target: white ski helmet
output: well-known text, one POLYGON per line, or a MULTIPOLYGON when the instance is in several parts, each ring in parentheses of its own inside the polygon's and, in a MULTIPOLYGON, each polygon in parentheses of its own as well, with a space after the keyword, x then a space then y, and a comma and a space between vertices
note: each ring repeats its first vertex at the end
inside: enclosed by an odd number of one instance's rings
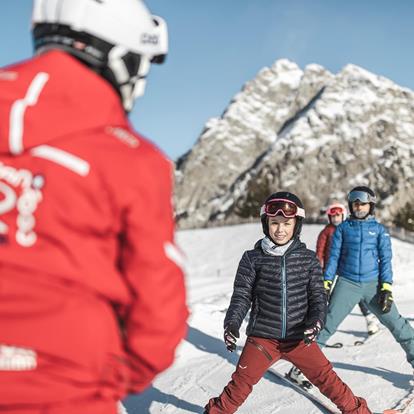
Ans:
POLYGON ((167 26, 164 20, 157 16, 152 16, 141 0, 34 0, 32 17, 34 46, 37 53, 41 53, 47 50, 58 48, 69 52, 105 78, 113 85, 121 97, 124 108, 128 112, 132 109, 135 99, 143 95, 145 88, 145 78, 148 73, 151 63, 163 63, 168 50, 168 41, 167 26))
POLYGON ((331 217, 337 215, 342 215, 342 221, 346 220, 347 216, 347 210, 344 204, 336 202, 334 202, 327 207, 326 213, 328 216, 329 222, 332 223, 331 221, 331 217))

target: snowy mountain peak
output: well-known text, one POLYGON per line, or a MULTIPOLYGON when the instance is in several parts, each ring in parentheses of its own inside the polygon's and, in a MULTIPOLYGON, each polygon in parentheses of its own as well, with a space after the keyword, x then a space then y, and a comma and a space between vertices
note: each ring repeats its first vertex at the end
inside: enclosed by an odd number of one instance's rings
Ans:
POLYGON ((380 194, 379 213, 385 221, 391 222, 393 215, 409 201, 413 202, 414 157, 414 95, 412 91, 400 87, 392 81, 352 64, 346 65, 336 76, 318 64, 310 64, 302 70, 297 64, 286 59, 279 59, 270 67, 265 67, 235 95, 221 117, 208 120, 200 137, 192 149, 177 162, 176 206, 180 227, 203 226, 210 222, 230 223, 249 217, 256 217, 260 205, 268 193, 283 188, 297 192, 305 202, 307 210, 313 217, 334 196, 343 198, 352 185, 369 184, 380 194))

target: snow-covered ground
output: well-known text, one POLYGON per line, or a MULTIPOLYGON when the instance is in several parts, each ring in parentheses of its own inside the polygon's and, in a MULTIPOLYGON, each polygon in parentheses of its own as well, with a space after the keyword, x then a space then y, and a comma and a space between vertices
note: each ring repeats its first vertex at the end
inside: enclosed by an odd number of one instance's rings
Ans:
MULTIPOLYGON (((129 414, 160 413, 172 414, 201 413, 209 398, 218 395, 229 380, 237 361, 237 355, 227 352, 222 340, 222 327, 224 316, 230 300, 234 276, 243 251, 252 247, 255 241, 262 237, 260 224, 248 224, 228 227, 183 231, 178 233, 178 243, 187 255, 188 261, 187 277, 188 301, 191 312, 188 337, 178 349, 176 361, 173 366, 157 378, 152 387, 140 396, 130 397, 125 404, 129 414)), ((356 394, 367 399, 371 409, 378 412, 394 406, 405 397, 414 372, 405 359, 405 354, 387 330, 365 345, 358 347, 351 346, 340 349, 324 349, 325 353, 333 363, 336 371, 351 387, 356 394)), ((310 414, 323 412, 312 402, 270 375, 266 375, 257 385, 238 413, 243 414, 310 414)), ((414 245, 393 239, 394 299, 402 315, 414 321, 414 245)), ((356 307, 351 315, 345 320, 331 340, 350 344, 366 336, 365 321, 356 307)), ((314 248, 317 236, 322 227, 317 225, 305 225, 302 238, 310 248, 314 248)), ((288 370, 288 364, 281 361, 275 365, 282 371, 288 370)))

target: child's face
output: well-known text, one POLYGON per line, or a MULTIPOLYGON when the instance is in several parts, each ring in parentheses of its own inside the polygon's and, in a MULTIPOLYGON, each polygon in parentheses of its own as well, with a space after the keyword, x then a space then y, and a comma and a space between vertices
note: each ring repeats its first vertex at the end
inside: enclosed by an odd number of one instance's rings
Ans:
POLYGON ((353 202, 352 203, 352 209, 355 216, 356 217, 361 219, 366 217, 369 213, 370 209, 370 204, 368 203, 363 203, 359 201, 355 201, 353 202))
POLYGON ((341 222, 342 224, 343 218, 342 214, 338 214, 330 216, 331 223, 336 226, 338 226, 341 222))
POLYGON ((296 218, 286 218, 282 215, 278 215, 274 217, 269 217, 268 221, 268 225, 269 233, 273 241, 278 245, 284 245, 292 239, 295 227, 296 222, 296 218))

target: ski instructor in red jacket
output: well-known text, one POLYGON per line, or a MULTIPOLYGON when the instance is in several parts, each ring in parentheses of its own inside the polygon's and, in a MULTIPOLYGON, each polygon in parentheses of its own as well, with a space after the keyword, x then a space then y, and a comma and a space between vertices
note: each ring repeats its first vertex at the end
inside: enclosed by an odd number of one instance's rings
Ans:
POLYGON ((132 130, 127 117, 135 99, 143 93, 145 78, 152 63, 162 63, 167 51, 167 25, 160 17, 152 16, 140 0, 34 0, 33 33, 36 56, 32 59, 0 69, 0 412, 19 414, 115 414, 117 401, 128 394, 143 391, 158 374, 172 363, 177 345, 185 335, 187 314, 181 255, 175 246, 172 198, 172 164, 154 145, 132 130))

